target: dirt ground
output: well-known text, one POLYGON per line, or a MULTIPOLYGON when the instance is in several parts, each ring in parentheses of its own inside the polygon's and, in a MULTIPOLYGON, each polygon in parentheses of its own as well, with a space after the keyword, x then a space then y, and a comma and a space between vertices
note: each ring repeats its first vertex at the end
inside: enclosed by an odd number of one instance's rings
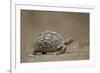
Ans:
POLYGON ((25 10, 21 10, 21 58, 20 56, 21 60, 21 63, 25 63, 38 62, 57 61, 67 61, 74 60, 72 61, 77 60, 85 60, 89 59, 90 55, 89 57, 89 13, 83 13, 67 12, 57 12, 43 11, 39 11, 25 10), (73 38, 74 42, 67 47, 66 53, 58 55, 37 55, 31 56, 32 52, 34 48, 32 47, 32 43, 38 36, 41 32, 45 32, 43 31, 53 31, 59 33, 65 40, 69 38, 73 38))

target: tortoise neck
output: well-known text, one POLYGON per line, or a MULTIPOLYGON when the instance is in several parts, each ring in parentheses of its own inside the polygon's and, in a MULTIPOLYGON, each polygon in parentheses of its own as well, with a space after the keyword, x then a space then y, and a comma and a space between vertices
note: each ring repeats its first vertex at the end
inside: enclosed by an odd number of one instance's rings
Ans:
POLYGON ((65 45, 70 45, 73 41, 73 39, 70 39, 63 44, 65 45))

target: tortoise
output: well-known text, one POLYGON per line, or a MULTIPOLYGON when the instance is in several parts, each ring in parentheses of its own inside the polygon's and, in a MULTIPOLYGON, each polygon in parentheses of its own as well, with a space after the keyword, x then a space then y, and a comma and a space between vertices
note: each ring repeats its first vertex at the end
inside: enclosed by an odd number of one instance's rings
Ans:
POLYGON ((65 52, 67 48, 66 46, 72 43, 73 41, 73 39, 69 39, 68 41, 65 41, 61 35, 55 32, 48 31, 42 32, 36 40, 34 40, 33 45, 33 49, 34 47, 32 55, 33 53, 33 55, 37 55, 37 53, 45 54, 50 53, 54 53, 55 52, 57 54, 61 54, 65 53, 65 52))

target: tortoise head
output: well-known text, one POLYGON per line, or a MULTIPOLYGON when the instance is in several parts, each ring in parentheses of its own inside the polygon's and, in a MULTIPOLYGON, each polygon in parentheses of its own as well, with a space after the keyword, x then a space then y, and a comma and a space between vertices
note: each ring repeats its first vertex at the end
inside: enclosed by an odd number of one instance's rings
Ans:
POLYGON ((70 45, 74 40, 73 39, 69 39, 65 41, 64 45, 70 45))

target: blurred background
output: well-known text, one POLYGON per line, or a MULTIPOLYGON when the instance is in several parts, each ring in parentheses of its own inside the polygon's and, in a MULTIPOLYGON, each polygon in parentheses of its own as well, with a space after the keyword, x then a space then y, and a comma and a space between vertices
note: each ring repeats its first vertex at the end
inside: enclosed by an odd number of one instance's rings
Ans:
POLYGON ((89 13, 85 13, 71 12, 62 12, 46 11, 42 11, 26 10, 21 10, 21 63, 34 62, 51 61, 60 61, 64 60, 62 61, 71 60, 84 60, 89 59, 89 13), (41 32, 45 32, 43 31, 53 31, 58 33, 59 34, 66 40, 70 38, 73 38, 74 42, 70 45, 69 44, 67 52, 68 50, 70 53, 65 54, 57 56, 58 55, 52 55, 54 56, 50 55, 36 56, 31 57, 29 56, 32 52, 33 48, 32 46, 32 42, 38 37, 41 32))

